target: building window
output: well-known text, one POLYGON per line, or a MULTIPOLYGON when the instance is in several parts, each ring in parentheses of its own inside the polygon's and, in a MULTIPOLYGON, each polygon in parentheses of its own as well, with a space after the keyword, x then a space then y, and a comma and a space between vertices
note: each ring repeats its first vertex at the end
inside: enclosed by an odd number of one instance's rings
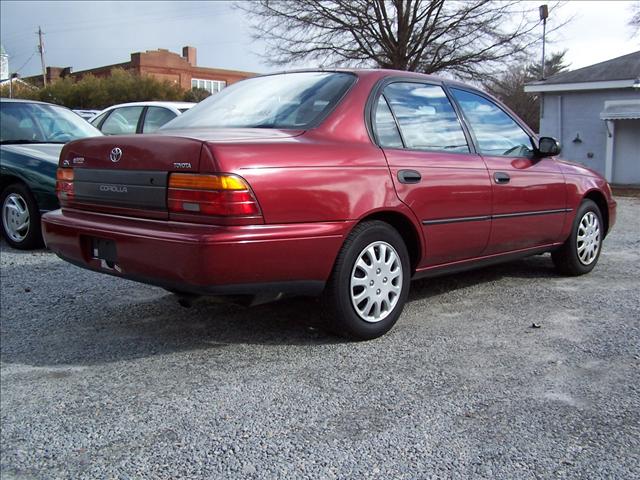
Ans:
POLYGON ((191 81, 192 88, 198 88, 206 90, 213 94, 218 92, 226 87, 226 81, 216 80, 193 79, 191 81))

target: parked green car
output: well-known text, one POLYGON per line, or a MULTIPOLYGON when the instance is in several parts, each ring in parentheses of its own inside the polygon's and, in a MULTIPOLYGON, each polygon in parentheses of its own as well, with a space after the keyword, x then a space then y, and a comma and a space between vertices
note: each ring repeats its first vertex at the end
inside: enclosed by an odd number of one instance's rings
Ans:
POLYGON ((2 98, 0 104, 0 195, 2 235, 11 246, 21 249, 30 249, 42 246, 40 219, 42 213, 59 208, 55 192, 56 174, 59 155, 63 145, 71 140, 102 135, 102 133, 79 116, 66 108, 46 103, 27 100, 6 99, 2 98))

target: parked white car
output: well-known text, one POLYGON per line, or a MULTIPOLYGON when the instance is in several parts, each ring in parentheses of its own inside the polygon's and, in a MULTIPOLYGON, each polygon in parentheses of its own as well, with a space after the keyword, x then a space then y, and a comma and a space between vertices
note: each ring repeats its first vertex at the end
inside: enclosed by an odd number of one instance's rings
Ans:
POLYGON ((153 133, 163 125, 197 104, 188 102, 174 102, 150 101, 148 102, 137 102, 114 105, 102 111, 89 122, 107 135, 133 134, 140 133, 153 133))

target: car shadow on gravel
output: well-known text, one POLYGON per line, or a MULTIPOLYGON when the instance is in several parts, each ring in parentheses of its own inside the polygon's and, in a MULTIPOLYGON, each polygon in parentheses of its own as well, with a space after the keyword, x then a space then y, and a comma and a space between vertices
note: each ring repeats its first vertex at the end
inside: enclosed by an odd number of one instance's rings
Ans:
POLYGON ((45 248, 40 248, 32 250, 22 250, 11 247, 5 240, 4 238, 0 238, 0 255, 3 255, 7 253, 10 253, 14 255, 26 255, 39 254, 52 253, 45 248))
POLYGON ((175 296, 158 289, 147 288, 155 293, 151 300, 134 300, 127 303, 108 294, 103 297, 103 302, 97 305, 81 296, 62 298, 57 305, 51 305, 46 314, 34 319, 25 326, 19 317, 3 315, 0 358, 3 363, 17 363, 38 366, 71 365, 93 365, 188 351, 221 349, 229 345, 319 345, 345 342, 324 332, 317 299, 293 298, 270 304, 248 307, 232 304, 218 304, 205 300, 195 302, 191 308, 180 307, 175 296))
MULTIPOLYGON (((293 298, 253 307, 214 303, 207 300, 198 301, 190 308, 179 307, 176 297, 161 290, 120 279, 101 276, 98 285, 89 284, 95 274, 82 271, 81 275, 87 279, 85 289, 73 288, 58 298, 39 298, 32 315, 23 311, 3 308, 1 362, 40 366, 74 365, 87 366, 185 351, 218 350, 233 344, 260 345, 298 345, 311 346, 343 343, 348 342, 326 332, 324 328, 321 302, 315 298, 293 298)), ((554 277, 554 272, 549 257, 534 257, 529 259, 459 274, 417 281, 412 284, 409 302, 423 300, 477 284, 495 281, 504 277, 519 278, 554 277)), ((32 269, 37 267, 25 264, 3 268, 3 278, 10 278, 12 268, 32 269)), ((39 281, 42 275, 35 271, 29 276, 39 281)), ((33 295, 45 288, 34 285, 33 295)), ((58 263, 58 268, 67 269, 66 265, 58 263)))
POLYGON ((549 255, 538 255, 523 259, 469 271, 442 276, 412 281, 409 301, 424 299, 440 295, 454 290, 467 288, 475 285, 499 280, 505 277, 519 279, 552 278, 559 277, 549 255))

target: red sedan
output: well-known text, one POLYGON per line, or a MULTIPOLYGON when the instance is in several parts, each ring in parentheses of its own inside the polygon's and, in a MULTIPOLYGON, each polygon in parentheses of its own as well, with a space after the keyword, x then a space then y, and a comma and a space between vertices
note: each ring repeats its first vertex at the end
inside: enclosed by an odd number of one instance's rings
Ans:
POLYGON ((561 273, 575 276, 590 272, 598 261, 604 238, 615 222, 616 206, 609 185, 600 175, 584 167, 557 159, 561 147, 550 137, 539 138, 506 107, 487 94, 465 84, 424 75, 388 70, 306 71, 254 77, 229 87, 164 126, 156 135, 100 137, 72 142, 61 151, 57 188, 61 209, 43 216, 43 231, 48 247, 65 260, 84 268, 160 286, 182 295, 244 295, 273 300, 287 294, 324 294, 333 331, 353 338, 370 339, 386 333, 398 319, 406 301, 411 279, 443 274, 550 251, 561 273))

